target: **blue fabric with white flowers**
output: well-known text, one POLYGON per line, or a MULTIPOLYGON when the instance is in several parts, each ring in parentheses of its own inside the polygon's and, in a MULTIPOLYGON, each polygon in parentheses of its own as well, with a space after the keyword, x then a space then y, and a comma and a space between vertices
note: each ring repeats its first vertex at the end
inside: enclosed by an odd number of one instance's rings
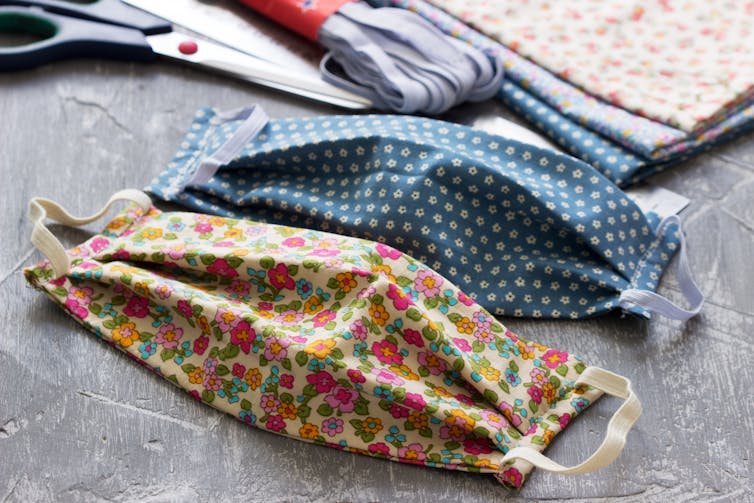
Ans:
MULTIPOLYGON (((334 116, 273 120, 206 184, 185 186, 201 162, 231 138, 242 121, 222 121, 213 109, 200 109, 176 156, 168 166, 146 189, 156 196, 202 212, 266 222, 312 228, 384 242, 424 262, 449 279, 488 310, 498 315, 545 318, 583 318, 617 309, 620 292, 632 288, 655 291, 663 272, 680 243, 677 225, 658 238, 653 231, 660 219, 654 214, 645 215, 627 195, 588 164, 571 157, 464 126, 418 117, 384 115, 334 116)), ((639 307, 631 307, 632 314, 648 317, 648 313, 639 307)))

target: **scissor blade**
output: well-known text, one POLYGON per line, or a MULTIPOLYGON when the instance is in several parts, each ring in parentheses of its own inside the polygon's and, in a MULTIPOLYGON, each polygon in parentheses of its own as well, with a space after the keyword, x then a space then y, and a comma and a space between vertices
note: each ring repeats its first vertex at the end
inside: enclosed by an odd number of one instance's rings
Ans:
POLYGON ((218 71, 240 79, 319 101, 354 110, 362 110, 371 108, 372 104, 368 99, 333 86, 319 79, 295 74, 296 72, 286 68, 281 68, 271 63, 208 41, 200 40, 193 40, 186 36, 175 32, 146 37, 155 53, 173 59, 218 71), (185 42, 192 41, 196 43, 196 52, 187 51, 185 42))
POLYGON ((316 77, 319 76, 319 61, 322 57, 322 50, 315 44, 302 39, 301 37, 264 17, 236 0, 172 0, 166 1, 144 0, 122 0, 128 4, 152 14, 214 42, 275 64, 295 69, 297 73, 316 77))

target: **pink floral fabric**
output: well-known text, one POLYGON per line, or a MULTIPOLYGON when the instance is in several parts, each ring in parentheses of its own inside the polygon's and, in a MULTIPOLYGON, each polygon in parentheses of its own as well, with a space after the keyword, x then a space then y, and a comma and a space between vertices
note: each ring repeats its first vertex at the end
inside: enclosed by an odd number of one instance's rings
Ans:
POLYGON ((514 2, 502 0, 429 0, 434 4, 579 87, 614 104, 687 132, 695 132, 723 118, 754 95, 754 3, 733 1, 707 2, 699 0, 667 1, 633 0, 626 2, 594 0, 523 0, 514 2))
POLYGON ((571 420, 601 395, 600 390, 573 385, 586 366, 578 357, 526 340, 512 333, 446 279, 415 260, 383 244, 309 230, 189 213, 147 212, 132 208, 116 216, 103 232, 70 251, 71 273, 56 278, 47 260, 25 270, 26 279, 66 310, 68 314, 100 337, 200 400, 249 424, 312 443, 413 464, 490 473, 509 486, 520 487, 532 466, 522 461, 502 464, 502 456, 515 446, 529 446, 542 451, 571 420))

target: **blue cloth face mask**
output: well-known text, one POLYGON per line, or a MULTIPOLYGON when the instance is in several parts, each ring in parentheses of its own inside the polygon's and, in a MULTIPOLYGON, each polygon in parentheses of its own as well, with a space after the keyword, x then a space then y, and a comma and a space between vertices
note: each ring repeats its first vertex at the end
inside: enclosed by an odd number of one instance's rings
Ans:
POLYGON ((326 117, 268 120, 258 106, 222 114, 209 109, 200 110, 172 163, 147 188, 154 196, 203 212, 322 230, 384 242, 424 262, 454 282, 488 310, 498 315, 551 318, 584 318, 619 309, 648 318, 650 311, 685 320, 698 312, 704 299, 690 276, 684 253, 680 221, 675 215, 664 220, 651 213, 645 215, 629 197, 590 166, 568 156, 464 126, 417 117, 383 115, 326 117), (680 247, 678 282, 692 309, 684 310, 654 292, 665 269, 680 247))

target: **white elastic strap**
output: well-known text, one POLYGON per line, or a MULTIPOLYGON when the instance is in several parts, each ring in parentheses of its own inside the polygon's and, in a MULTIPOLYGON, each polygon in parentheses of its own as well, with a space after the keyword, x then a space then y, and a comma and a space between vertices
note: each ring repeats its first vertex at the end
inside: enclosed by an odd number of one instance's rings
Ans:
POLYGON ((681 219, 676 215, 671 215, 662 220, 656 232, 657 236, 661 238, 670 224, 677 224, 680 238, 680 247, 678 261, 675 273, 683 296, 691 305, 691 309, 684 309, 663 296, 651 291, 636 289, 629 289, 622 292, 619 299, 619 305, 624 308, 635 306, 640 306, 651 312, 673 319, 685 321, 698 314, 702 308, 705 298, 693 279, 686 252, 686 243, 681 227, 681 219))
POLYGON ((195 172, 185 184, 202 184, 209 181, 221 166, 228 164, 243 148, 249 141, 258 135, 268 122, 269 118, 262 108, 258 104, 229 112, 222 113, 217 117, 223 122, 244 120, 233 135, 211 156, 203 159, 195 172))
POLYGON ((446 35, 429 22, 413 12, 395 8, 372 8, 364 2, 352 2, 344 5, 323 23, 318 33, 318 41, 329 50, 320 64, 323 80, 370 99, 376 108, 404 113, 439 114, 465 101, 481 101, 489 98, 499 91, 504 74, 502 58, 495 55, 489 55, 469 45, 446 35), (344 78, 328 64, 335 60, 349 78, 344 78))
POLYGON ((81 226, 101 218, 115 202, 124 200, 136 203, 145 213, 153 206, 150 198, 144 193, 135 189, 127 189, 115 193, 98 213, 87 217, 80 218, 72 216, 58 204, 48 199, 36 197, 29 202, 29 217, 33 224, 31 236, 31 242, 50 262, 56 277, 67 275, 70 271, 70 260, 63 245, 47 228, 44 222, 46 218, 53 220, 65 225, 74 226, 81 226))
POLYGON ((612 463, 621 452, 626 442, 627 434, 641 414, 642 410, 641 404, 631 388, 631 384, 628 379, 598 367, 588 367, 577 380, 576 384, 586 384, 601 390, 608 394, 625 400, 609 421, 606 434, 602 443, 590 457, 576 466, 566 467, 553 461, 536 450, 530 447, 517 447, 509 451, 503 458, 503 463, 518 459, 524 460, 539 468, 552 472, 562 474, 580 474, 600 469, 612 463))

